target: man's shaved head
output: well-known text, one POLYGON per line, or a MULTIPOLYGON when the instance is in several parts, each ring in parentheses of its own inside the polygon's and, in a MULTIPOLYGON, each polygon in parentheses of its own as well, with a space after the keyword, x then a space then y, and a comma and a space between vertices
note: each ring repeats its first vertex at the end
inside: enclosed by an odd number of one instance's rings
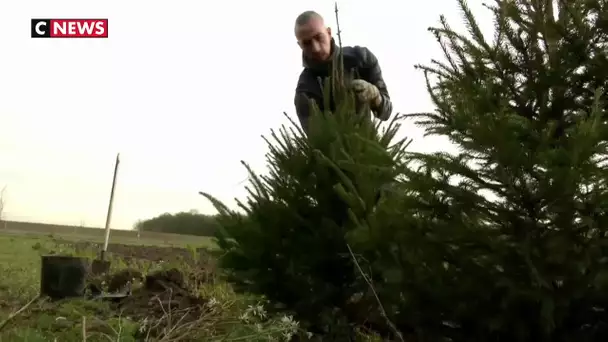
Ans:
POLYGON ((305 56, 316 61, 325 61, 331 57, 331 29, 326 27, 322 16, 314 11, 305 11, 296 18, 294 31, 299 45, 302 49, 305 56))
POLYGON ((324 21, 322 16, 316 12, 314 11, 306 11, 302 13, 296 18, 295 25, 296 30, 298 29, 297 28, 304 25, 308 23, 312 20, 314 19, 319 20, 322 22, 324 21))

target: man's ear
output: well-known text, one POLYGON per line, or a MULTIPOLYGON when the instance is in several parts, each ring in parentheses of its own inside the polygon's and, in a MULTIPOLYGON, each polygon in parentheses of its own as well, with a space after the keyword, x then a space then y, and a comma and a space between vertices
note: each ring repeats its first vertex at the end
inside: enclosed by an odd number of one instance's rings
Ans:
POLYGON ((327 27, 327 32, 330 37, 331 37, 331 28, 329 27, 327 27))

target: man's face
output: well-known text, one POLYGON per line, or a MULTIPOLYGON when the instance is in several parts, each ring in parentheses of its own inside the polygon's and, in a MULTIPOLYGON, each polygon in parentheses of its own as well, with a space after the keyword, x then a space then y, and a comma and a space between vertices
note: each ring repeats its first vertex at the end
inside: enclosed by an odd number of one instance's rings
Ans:
POLYGON ((325 61, 329 59, 331 55, 331 32, 330 28, 326 28, 322 19, 314 18, 307 23, 296 28, 295 32, 298 43, 306 57, 319 62, 325 61))

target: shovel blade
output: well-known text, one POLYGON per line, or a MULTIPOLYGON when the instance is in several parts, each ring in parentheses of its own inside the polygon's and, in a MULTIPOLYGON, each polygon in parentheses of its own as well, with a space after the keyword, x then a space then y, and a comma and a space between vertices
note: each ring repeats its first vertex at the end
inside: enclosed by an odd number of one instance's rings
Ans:
POLYGON ((99 275, 107 273, 110 269, 110 261, 96 259, 92 261, 91 267, 91 271, 93 275, 99 275))

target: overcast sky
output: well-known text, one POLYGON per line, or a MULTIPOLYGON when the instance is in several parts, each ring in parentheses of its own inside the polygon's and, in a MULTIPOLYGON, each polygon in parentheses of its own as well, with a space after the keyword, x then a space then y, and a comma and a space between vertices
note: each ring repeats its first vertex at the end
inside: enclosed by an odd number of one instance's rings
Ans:
MULTIPOLYGON (((234 197, 243 198, 246 173, 239 160, 246 160, 258 171, 264 171, 266 146, 261 137, 286 122, 283 111, 296 120, 293 99, 297 79, 302 69, 299 49, 293 35, 293 21, 300 12, 311 9, 322 13, 331 27, 335 26, 334 2, 329 0, 185 1, 132 0, 128 1, 2 1, 0 9, 0 188, 6 185, 4 218, 16 220, 95 226, 104 226, 116 152, 121 152, 121 158, 112 228, 130 229, 136 221, 167 212, 195 210, 211 213, 215 211, 197 191, 204 190, 231 204, 234 197), (30 39, 30 18, 109 18, 109 39, 30 39)), ((439 15, 444 13, 455 27, 461 27, 462 20, 455 0, 430 0, 415 2, 397 0, 339 1, 343 45, 364 45, 374 52, 380 61, 396 112, 432 111, 422 73, 414 69, 414 65, 441 56, 438 45, 426 28, 438 23, 439 15)), ((422 131, 410 124, 403 127, 403 134, 414 139, 413 149, 430 151, 448 148, 445 141, 422 137, 422 131)), ((488 28, 489 12, 481 7, 481 0, 471 0, 470 5, 488 28)))

